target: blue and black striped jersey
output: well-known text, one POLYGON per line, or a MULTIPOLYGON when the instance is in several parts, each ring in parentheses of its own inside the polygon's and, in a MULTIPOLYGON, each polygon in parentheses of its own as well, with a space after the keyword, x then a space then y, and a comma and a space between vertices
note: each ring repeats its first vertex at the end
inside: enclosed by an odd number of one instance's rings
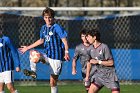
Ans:
POLYGON ((2 72, 10 70, 14 70, 15 67, 20 67, 20 62, 17 50, 15 48, 8 37, 4 36, 1 38, 0 39, 0 72, 2 72))
POLYGON ((48 57, 53 59, 62 60, 64 59, 64 45, 61 39, 64 38, 68 37, 67 36, 67 33, 66 32, 60 25, 56 24, 55 24, 50 27, 45 26, 47 25, 43 25, 40 32, 40 39, 44 39, 44 42, 45 52, 48 57))

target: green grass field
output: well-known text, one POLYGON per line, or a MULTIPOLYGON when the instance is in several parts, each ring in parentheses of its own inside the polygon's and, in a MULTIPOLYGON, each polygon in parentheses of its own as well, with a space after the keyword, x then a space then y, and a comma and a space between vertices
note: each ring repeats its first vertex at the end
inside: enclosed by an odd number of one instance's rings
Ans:
MULTIPOLYGON (((59 85, 58 84, 59 89, 59 93, 86 93, 85 90, 85 89, 82 83, 74 84, 76 83, 71 83, 64 85, 65 84, 59 85)), ((19 91, 19 93, 51 93, 50 90, 50 89, 49 85, 43 85, 39 86, 15 86, 19 91)), ((121 85, 121 93, 140 93, 140 86, 139 84, 135 85, 137 84, 133 85, 121 85)), ((110 93, 112 92, 108 89, 104 87, 104 89, 103 87, 99 93, 110 93)), ((6 88, 6 93, 9 93, 7 89, 6 88)))

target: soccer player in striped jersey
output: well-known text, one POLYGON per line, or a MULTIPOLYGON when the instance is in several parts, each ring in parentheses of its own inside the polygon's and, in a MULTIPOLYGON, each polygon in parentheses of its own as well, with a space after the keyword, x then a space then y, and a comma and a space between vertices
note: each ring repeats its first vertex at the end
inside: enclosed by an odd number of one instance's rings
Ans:
MULTIPOLYGON (((91 85, 88 93, 98 93, 99 90, 104 86, 105 86, 111 90, 112 92, 113 93, 120 93, 120 88, 118 79, 116 74, 114 65, 114 61, 111 51, 108 46, 109 45, 105 45, 107 44, 101 42, 100 39, 100 33, 96 30, 95 29, 87 31, 87 35, 86 37, 89 43, 93 45, 93 49, 90 50, 90 55, 92 59, 91 58, 90 63, 96 65, 97 70, 95 74, 94 73, 95 78, 94 83, 93 81, 91 85)), ((87 71, 87 73, 91 72, 89 71, 87 71)), ((88 77, 90 76, 85 76, 88 77)), ((86 74, 88 75, 90 74, 86 74)))
MULTIPOLYGON (((80 60, 80 62, 82 66, 81 71, 83 79, 85 86, 85 87, 88 93, 88 90, 92 81, 93 81, 93 78, 91 77, 85 80, 86 76, 87 63, 90 59, 90 56, 88 54, 90 50, 90 48, 91 50, 93 46, 92 46, 87 42, 86 35, 86 29, 82 29, 84 30, 81 30, 80 35, 82 42, 82 43, 76 46, 74 55, 72 63, 72 74, 75 75, 77 73, 76 68, 76 63, 79 58, 80 60)), ((90 76, 92 76, 96 70, 96 67, 95 69, 94 65, 91 65, 93 66, 91 71, 90 74, 90 76)))
MULTIPOLYGON (((43 54, 43 58, 45 58, 46 62, 47 60, 49 64, 51 69, 50 82, 51 89, 51 93, 58 93, 57 82, 59 76, 61 71, 62 65, 62 61, 66 60, 67 62, 70 58, 69 55, 67 39, 65 38, 67 38, 67 34, 65 30, 58 24, 54 22, 55 20, 54 21, 55 17, 54 19, 55 14, 54 10, 51 10, 53 9, 47 7, 47 8, 43 10, 42 15, 44 19, 46 24, 42 26, 41 30, 40 31, 40 39, 38 40, 34 43, 28 46, 23 46, 20 48, 19 49, 22 53, 26 52, 26 51, 35 47, 44 43, 44 49, 45 47, 44 51, 45 50, 43 54)), ((31 70, 34 70, 35 72, 36 68, 35 63, 30 63, 35 65, 31 67, 31 70)))
POLYGON ((20 62, 17 50, 16 49, 13 45, 9 37, 3 35, 1 30, 0 32, 0 93, 4 93, 4 86, 7 85, 7 87, 10 92, 11 93, 18 93, 13 84, 14 80, 14 70, 15 68, 18 73, 20 70, 20 62))

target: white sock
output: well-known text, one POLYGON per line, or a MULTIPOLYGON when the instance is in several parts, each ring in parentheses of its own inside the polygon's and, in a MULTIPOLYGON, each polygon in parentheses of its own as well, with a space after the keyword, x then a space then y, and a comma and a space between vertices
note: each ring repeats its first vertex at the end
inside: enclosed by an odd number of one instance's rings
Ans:
POLYGON ((52 87, 51 88, 51 93, 58 93, 58 87, 56 86, 52 87))
POLYGON ((6 92, 2 91, 0 93, 4 93, 6 92))
POLYGON ((36 72, 36 63, 30 61, 30 67, 32 71, 36 72))
POLYGON ((14 93, 18 93, 18 91, 16 89, 14 93))

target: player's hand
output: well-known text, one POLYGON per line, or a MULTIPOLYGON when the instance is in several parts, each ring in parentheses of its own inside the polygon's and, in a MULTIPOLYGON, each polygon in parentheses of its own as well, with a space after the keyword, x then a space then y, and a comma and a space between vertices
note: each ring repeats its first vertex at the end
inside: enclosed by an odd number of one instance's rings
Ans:
POLYGON ((77 71, 76 70, 72 70, 72 75, 76 75, 77 71))
POLYGON ((27 46, 20 46, 22 47, 17 49, 20 51, 20 53, 24 54, 28 49, 27 46))
POLYGON ((64 57, 66 61, 69 61, 70 59, 69 53, 65 53, 65 56, 64 57))
POLYGON ((98 61, 96 59, 92 59, 91 58, 90 63, 94 64, 98 64, 98 61))
POLYGON ((19 72, 20 72, 20 68, 18 67, 16 67, 16 71, 19 72))

